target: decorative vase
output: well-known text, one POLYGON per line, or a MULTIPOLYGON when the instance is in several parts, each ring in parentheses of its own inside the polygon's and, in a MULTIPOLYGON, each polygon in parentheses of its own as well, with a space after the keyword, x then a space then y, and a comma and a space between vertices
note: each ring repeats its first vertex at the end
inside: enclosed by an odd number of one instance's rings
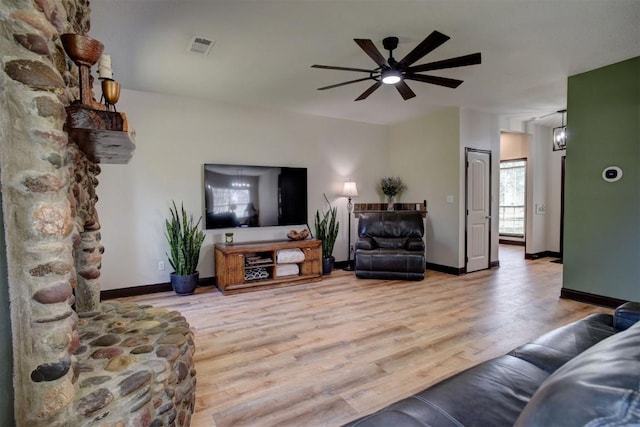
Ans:
POLYGON ((324 275, 328 275, 332 272, 334 265, 335 258, 332 256, 333 257, 323 258, 322 261, 322 274, 324 275))
POLYGON ((389 211, 393 211, 394 209, 394 196, 390 195, 387 196, 388 203, 387 210, 389 211))
POLYGON ((171 282, 174 292, 178 295, 189 295, 193 294, 198 283, 199 279, 199 272, 196 272, 190 275, 184 276, 176 275, 175 272, 170 274, 170 278, 171 282))

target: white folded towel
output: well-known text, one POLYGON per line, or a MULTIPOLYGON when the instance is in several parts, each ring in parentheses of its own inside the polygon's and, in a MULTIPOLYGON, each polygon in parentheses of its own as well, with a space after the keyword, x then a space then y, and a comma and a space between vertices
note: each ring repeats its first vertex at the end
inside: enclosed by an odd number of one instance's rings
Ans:
POLYGON ((290 263, 297 263, 305 261, 305 255, 301 249, 284 249, 278 251, 276 258, 278 264, 283 263, 281 264, 290 263))
POLYGON ((276 267, 276 277, 290 276, 299 274, 299 268, 298 264, 278 264, 276 267))

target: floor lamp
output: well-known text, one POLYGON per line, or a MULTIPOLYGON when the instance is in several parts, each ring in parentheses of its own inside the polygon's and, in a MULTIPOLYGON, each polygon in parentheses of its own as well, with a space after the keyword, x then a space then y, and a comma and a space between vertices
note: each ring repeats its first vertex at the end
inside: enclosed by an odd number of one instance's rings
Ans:
POLYGON ((348 198, 347 211, 348 209, 348 255, 347 264, 344 270, 347 271, 353 271, 354 269, 351 262, 351 215, 353 207, 352 198, 358 196, 356 182, 350 180, 344 182, 343 192, 343 196, 348 198))

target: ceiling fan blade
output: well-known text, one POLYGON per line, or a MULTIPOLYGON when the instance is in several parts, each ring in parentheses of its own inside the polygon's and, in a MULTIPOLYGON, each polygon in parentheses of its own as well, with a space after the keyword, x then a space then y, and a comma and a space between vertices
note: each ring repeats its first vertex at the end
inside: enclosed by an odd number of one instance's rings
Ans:
POLYGON ((395 84, 395 86, 399 93, 400 93, 404 100, 407 100, 416 96, 416 95, 406 83, 403 79, 401 81, 395 84))
POLYGON ((403 69, 411 65, 450 39, 451 38, 437 31, 433 31, 430 35, 426 37, 423 41, 404 57, 398 64, 398 68, 403 69))
POLYGON ((372 70, 363 69, 359 68, 343 67, 336 66, 320 65, 315 64, 310 67, 315 68, 324 69, 335 70, 352 71, 361 72, 365 72, 370 73, 374 71, 372 70))
POLYGON ((316 90, 324 90, 342 86, 344 86, 345 85, 372 79, 370 78, 372 77, 364 77, 366 78, 362 78, 344 82, 332 85, 319 88, 316 90))
POLYGON ((372 93, 382 85, 382 81, 376 81, 376 83, 375 83, 364 92, 357 98, 354 100, 357 101, 363 100, 365 99, 372 93))
POLYGON ((446 78, 442 77, 425 75, 415 74, 408 74, 404 76, 404 79, 413 80, 447 87, 452 88, 456 88, 464 82, 461 80, 446 78))
POLYGON ((390 67, 387 61, 376 47, 373 42, 369 39, 354 39, 355 42, 364 50, 367 55, 371 57, 375 63, 381 67, 390 67))
POLYGON ((429 63, 406 68, 406 72, 411 73, 443 69, 459 67, 480 64, 481 62, 481 53, 476 53, 429 63))

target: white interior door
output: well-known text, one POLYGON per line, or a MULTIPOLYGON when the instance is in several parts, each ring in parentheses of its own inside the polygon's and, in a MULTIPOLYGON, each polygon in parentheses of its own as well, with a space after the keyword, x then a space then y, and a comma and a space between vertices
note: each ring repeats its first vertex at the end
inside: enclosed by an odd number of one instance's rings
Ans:
POLYGON ((490 262, 490 225, 491 221, 490 208, 490 178, 491 170, 490 166, 491 158, 491 152, 467 150, 467 190, 466 255, 466 271, 471 272, 489 268, 490 262))

